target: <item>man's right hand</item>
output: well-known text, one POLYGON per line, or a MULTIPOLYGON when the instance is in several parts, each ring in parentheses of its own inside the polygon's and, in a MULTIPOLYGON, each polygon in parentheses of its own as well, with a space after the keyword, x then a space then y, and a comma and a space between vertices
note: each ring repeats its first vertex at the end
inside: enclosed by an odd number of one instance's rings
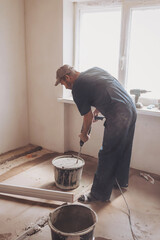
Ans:
POLYGON ((80 137, 80 141, 81 139, 84 143, 88 141, 90 137, 89 135, 85 135, 82 133, 78 136, 80 137))
POLYGON ((93 122, 97 122, 99 120, 95 120, 95 117, 98 116, 99 112, 96 108, 93 112, 93 122))

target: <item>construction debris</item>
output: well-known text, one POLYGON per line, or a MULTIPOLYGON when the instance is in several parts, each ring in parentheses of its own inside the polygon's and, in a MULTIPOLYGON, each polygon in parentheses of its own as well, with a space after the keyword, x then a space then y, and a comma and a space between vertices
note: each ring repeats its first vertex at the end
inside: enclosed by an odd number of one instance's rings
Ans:
POLYGON ((14 240, 22 240, 24 239, 28 236, 30 236, 40 231, 44 226, 48 224, 48 216, 45 216, 40 219, 34 224, 32 224, 26 228, 25 227, 25 232, 22 234, 17 238, 14 240))
POLYGON ((154 184, 155 180, 154 182, 153 176, 152 178, 149 174, 145 173, 140 173, 140 176, 144 178, 151 183, 154 184))

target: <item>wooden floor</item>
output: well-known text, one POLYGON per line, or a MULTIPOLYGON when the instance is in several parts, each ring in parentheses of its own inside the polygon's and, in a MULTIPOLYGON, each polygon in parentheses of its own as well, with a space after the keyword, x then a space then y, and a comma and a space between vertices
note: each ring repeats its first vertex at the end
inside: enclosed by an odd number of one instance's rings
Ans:
MULTIPOLYGON (((54 211, 54 209, 63 204, 63 202, 10 195, 8 196, 0 193, 0 240, 15 240, 22 236, 24 236, 20 239, 33 240, 51 240, 51 233, 47 221, 50 212, 54 211), (33 226, 38 226, 38 231, 32 235, 28 236, 25 234, 28 230, 33 228, 33 226)), ((56 190, 62 191, 55 186, 52 159, 63 154, 50 151, 37 146, 29 145, 23 148, 9 152, 0 156, 0 182, 10 184, 56 190)), ((131 216, 134 233, 136 234, 137 239, 152 240, 160 240, 160 181, 159 176, 153 176, 155 180, 154 184, 151 183, 144 178, 140 176, 140 171, 131 169, 130 174, 130 182, 128 190, 124 192, 124 195, 131 211, 131 216)), ((96 225, 94 236, 99 240, 103 238, 114 240, 133 240, 131 233, 127 213, 127 208, 123 198, 119 190, 113 190, 110 204, 99 202, 88 205, 90 207, 98 214, 98 222, 96 225)), ((74 193, 77 197, 90 189, 97 163, 97 159, 82 154, 82 157, 85 161, 81 183, 77 189, 70 191, 74 193)))

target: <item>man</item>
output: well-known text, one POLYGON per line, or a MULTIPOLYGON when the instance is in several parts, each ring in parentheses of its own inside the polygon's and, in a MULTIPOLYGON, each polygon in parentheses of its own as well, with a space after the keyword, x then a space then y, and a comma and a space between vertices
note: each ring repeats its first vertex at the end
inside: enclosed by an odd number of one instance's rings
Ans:
POLYGON ((83 117, 83 124, 82 131, 79 136, 84 143, 90 139, 88 133, 95 115, 96 117, 100 112, 106 119, 104 126, 104 133, 102 147, 99 152, 98 157, 99 159, 97 169, 94 178, 90 193, 80 197, 79 201, 86 203, 93 201, 109 201, 113 187, 117 187, 117 182, 120 187, 124 188, 128 187, 129 171, 132 147, 136 118, 136 109, 132 100, 120 83, 112 76, 107 72, 102 69, 95 67, 81 73, 77 71, 72 67, 68 65, 64 65, 56 71, 56 81, 55 85, 56 87, 59 83, 72 91, 73 98, 78 108, 80 113, 83 117), (91 107, 95 107, 95 111, 92 112, 91 107))

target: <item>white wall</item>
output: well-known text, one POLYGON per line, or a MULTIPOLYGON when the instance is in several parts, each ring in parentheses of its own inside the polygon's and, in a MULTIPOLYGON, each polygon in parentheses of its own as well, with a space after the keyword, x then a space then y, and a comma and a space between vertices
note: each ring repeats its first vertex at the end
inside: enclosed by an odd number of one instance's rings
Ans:
POLYGON ((67 63, 68 64, 72 65, 73 63, 73 49, 74 41, 73 43, 74 37, 73 29, 74 27, 73 21, 74 19, 74 14, 73 3, 69 0, 63 0, 63 64, 67 63))
POLYGON ((55 75, 57 68, 63 64, 63 0, 25 0, 26 22, 26 39, 27 61, 27 76, 28 82, 29 104, 29 138, 31 143, 34 144, 40 145, 46 148, 60 152, 64 152, 64 106, 57 102, 58 97, 62 96, 62 88, 56 88, 54 85, 56 79, 55 75))
POLYGON ((134 143, 133 148, 132 159, 131 166, 137 169, 141 170, 146 171, 160 175, 160 117, 138 114, 137 122, 136 126, 134 143))
MULTIPOLYGON (((74 27, 73 22, 74 17, 73 12, 73 5, 71 1, 69 0, 63 0, 63 64, 66 64, 73 65, 73 35, 74 37, 73 30, 74 27)), ((67 151, 69 148, 69 143, 68 138, 69 130, 68 125, 69 127, 68 116, 68 107, 66 104, 64 107, 64 151, 67 151)), ((69 94, 65 94, 66 98, 68 95, 69 94)), ((58 86, 57 88, 63 88, 58 86)), ((64 88, 63 89, 64 91, 64 88)))
POLYGON ((24 0, 0 0, 0 154, 10 150, 28 144, 28 132, 27 99, 26 74, 25 53, 25 39, 24 16, 24 0))

